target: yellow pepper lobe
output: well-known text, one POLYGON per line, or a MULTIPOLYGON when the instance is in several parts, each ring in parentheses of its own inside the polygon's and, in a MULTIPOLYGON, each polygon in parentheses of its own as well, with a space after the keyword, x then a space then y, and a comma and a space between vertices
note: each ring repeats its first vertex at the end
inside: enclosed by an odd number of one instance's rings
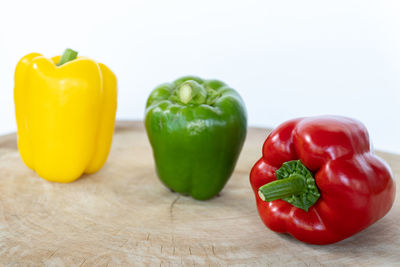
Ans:
POLYGON ((27 104, 27 97, 25 97, 26 80, 21 78, 26 76, 27 71, 28 67, 34 58, 41 56, 41 54, 35 53, 30 53, 22 58, 18 63, 16 67, 14 79, 14 92, 15 114, 17 119, 18 137, 18 146, 20 154, 24 162, 29 168, 33 169, 33 164, 31 144, 29 137, 28 130, 27 117, 28 111, 26 110, 27 104))
POLYGON ((103 84, 103 92, 104 98, 108 101, 104 101, 102 109, 101 108, 100 124, 98 132, 96 151, 90 163, 84 172, 89 174, 96 172, 101 169, 105 162, 109 153, 111 145, 113 132, 115 121, 115 115, 117 107, 117 80, 114 74, 108 67, 101 63, 98 63, 101 71, 103 84))
POLYGON ((32 168, 44 179, 57 182, 71 182, 77 179, 84 173, 91 173, 99 170, 104 164, 108 155, 112 139, 116 109, 117 85, 115 75, 105 66, 82 56, 59 67, 55 66, 61 57, 55 57, 50 60, 38 54, 28 54, 18 63, 15 74, 15 102, 18 133, 18 145, 22 159, 28 167, 32 168))

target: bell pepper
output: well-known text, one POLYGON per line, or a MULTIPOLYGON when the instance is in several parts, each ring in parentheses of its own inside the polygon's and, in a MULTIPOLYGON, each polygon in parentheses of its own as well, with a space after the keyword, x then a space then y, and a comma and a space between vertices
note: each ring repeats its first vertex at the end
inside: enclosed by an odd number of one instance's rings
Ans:
POLYGON ((37 53, 32 53, 25 56, 18 63, 15 72, 15 83, 14 96, 19 150, 24 163, 30 168, 36 171, 39 176, 50 181, 66 183, 75 180, 85 173, 89 174, 98 171, 106 161, 111 145, 115 119, 117 95, 117 84, 116 77, 108 67, 85 57, 78 57, 75 51, 67 49, 62 57, 58 56, 49 59, 37 53))
POLYGON ((154 89, 148 98, 146 110, 145 123, 147 134, 153 150, 157 174, 161 181, 172 190, 185 195, 189 195, 196 199, 203 200, 210 199, 221 191, 231 175, 243 145, 247 129, 247 117, 244 104, 239 94, 221 81, 213 80, 204 80, 197 77, 187 76, 173 82, 161 85, 154 89))
POLYGON ((324 116, 290 120, 277 127, 267 138, 263 146, 261 159, 257 161, 250 173, 250 182, 255 195, 259 215, 266 226, 275 232, 288 233, 297 239, 312 244, 328 244, 340 241, 357 233, 369 226, 384 216, 391 209, 395 195, 395 185, 390 168, 385 162, 371 152, 367 129, 359 122, 349 118, 334 116, 324 116))

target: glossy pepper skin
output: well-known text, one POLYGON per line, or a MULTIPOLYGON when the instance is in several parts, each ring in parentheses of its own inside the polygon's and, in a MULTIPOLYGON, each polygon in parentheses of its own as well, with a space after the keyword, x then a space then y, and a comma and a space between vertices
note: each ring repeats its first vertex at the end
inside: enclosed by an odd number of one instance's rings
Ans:
POLYGON ((210 199, 221 191, 231 175, 233 171, 245 139, 247 128, 247 117, 244 104, 238 93, 222 82, 215 80, 204 80, 197 77, 187 76, 173 82, 161 85, 154 89, 148 98, 146 111, 145 124, 149 140, 152 146, 157 173, 161 181, 169 188, 179 193, 191 196, 196 199, 203 200, 210 199))
POLYGON ((80 57, 59 66, 60 56, 49 59, 37 53, 32 53, 23 57, 16 66, 15 77, 14 99, 18 133, 18 146, 22 159, 27 166, 37 172, 40 177, 50 181, 65 183, 74 181, 82 175, 96 172, 102 167, 106 160, 111 146, 117 103, 117 80, 111 70, 104 65, 84 57, 80 57))
MULTIPOLYGON (((384 216, 391 209, 395 195, 395 186, 391 172, 387 164, 371 152, 368 133, 365 127, 359 122, 349 118, 332 116, 292 119, 277 127, 268 137, 263 146, 261 159, 255 164, 250 173, 250 183, 255 194, 259 215, 266 226, 275 232, 288 233, 300 241, 313 244, 328 244, 340 241, 357 233, 369 226, 384 216), (277 179, 277 170, 281 168, 285 162, 290 162, 298 159, 313 175, 320 195, 318 200, 306 210, 292 205, 286 201, 279 199, 268 202, 262 200, 266 195, 261 192, 263 187, 267 187, 277 179)), ((288 200, 292 196, 286 196, 288 200)), ((264 193, 269 191, 268 187, 264 193)))

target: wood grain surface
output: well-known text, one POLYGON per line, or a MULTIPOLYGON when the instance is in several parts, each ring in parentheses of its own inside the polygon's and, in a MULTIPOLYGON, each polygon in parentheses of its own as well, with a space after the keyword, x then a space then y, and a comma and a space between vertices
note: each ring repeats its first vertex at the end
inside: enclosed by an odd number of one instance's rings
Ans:
MULTIPOLYGON (((198 201, 172 193, 159 182, 155 172, 151 150, 141 122, 118 122, 112 148, 108 161, 101 171, 93 175, 85 176, 71 184, 61 184, 48 182, 40 178, 23 164, 17 151, 15 134, 0 137, 0 264, 14 266, 37 265, 60 266, 125 266, 129 265, 168 266, 184 265, 211 266, 240 265, 283 266, 340 266, 344 265, 355 266, 400 265, 400 217, 399 196, 389 214, 369 228, 350 238, 336 244, 325 246, 306 245, 286 235, 277 234, 267 229, 259 219, 248 179, 250 169, 261 154, 261 147, 269 130, 250 129, 235 172, 219 197, 206 202, 198 201)), ((400 168, 400 156, 386 153, 379 153, 390 165, 399 186, 400 168)))

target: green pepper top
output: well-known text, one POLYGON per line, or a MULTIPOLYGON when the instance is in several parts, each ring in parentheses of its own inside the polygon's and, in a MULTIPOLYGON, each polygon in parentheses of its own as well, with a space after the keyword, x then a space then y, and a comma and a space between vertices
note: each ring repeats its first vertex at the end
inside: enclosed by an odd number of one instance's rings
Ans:
POLYGON ((247 122, 246 110, 242 99, 238 93, 221 81, 215 80, 204 80, 197 77, 187 76, 170 83, 163 84, 154 89, 150 95, 147 102, 145 123, 148 136, 152 146, 158 175, 162 182, 175 191, 183 194, 190 195, 197 199, 209 199, 220 192, 232 173, 246 136, 247 122))
POLYGON ((148 99, 146 109, 153 105, 166 101, 173 105, 184 107, 188 105, 201 105, 213 107, 220 107, 224 106, 224 99, 231 101, 233 100, 242 106, 241 108, 246 116, 245 108, 242 100, 239 94, 234 90, 221 81, 215 80, 204 80, 198 77, 192 76, 186 76, 176 80, 172 83, 166 83, 161 85, 154 89, 148 99))

